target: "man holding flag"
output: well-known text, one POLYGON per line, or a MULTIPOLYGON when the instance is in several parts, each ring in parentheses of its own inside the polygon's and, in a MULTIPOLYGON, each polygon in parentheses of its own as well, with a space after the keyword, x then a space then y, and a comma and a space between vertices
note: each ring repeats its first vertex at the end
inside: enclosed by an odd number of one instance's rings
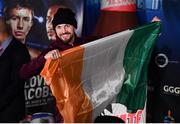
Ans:
POLYGON ((4 18, 5 17, 0 17, 0 68, 0 123, 17 123, 25 117, 25 106, 24 85, 24 80, 20 79, 19 72, 20 69, 22 65, 30 60, 30 56, 27 49, 25 45, 18 41, 12 35, 4 18))
POLYGON ((55 59, 59 58, 60 56, 59 51, 61 51, 80 45, 84 43, 83 39, 77 37, 75 31, 77 28, 77 22, 75 16, 75 14, 71 9, 67 8, 63 7, 65 8, 59 8, 55 15, 54 14, 54 18, 52 22, 56 35, 56 40, 51 42, 51 43, 47 49, 42 52, 39 56, 28 63, 23 65, 23 66, 20 73, 22 78, 25 79, 26 79, 35 75, 39 74, 42 69, 44 66, 46 59, 50 58, 55 59))

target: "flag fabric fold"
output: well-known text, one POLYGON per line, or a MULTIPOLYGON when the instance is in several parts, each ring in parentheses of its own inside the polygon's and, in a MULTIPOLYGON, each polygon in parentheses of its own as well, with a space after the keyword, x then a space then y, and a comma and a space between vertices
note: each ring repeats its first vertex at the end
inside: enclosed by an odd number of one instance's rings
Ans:
POLYGON ((64 118, 64 122, 91 122, 102 112, 105 107, 111 103, 115 98, 117 102, 122 103, 127 106, 128 109, 135 111, 140 108, 144 107, 145 102, 146 98, 147 72, 147 67, 152 49, 159 32, 160 23, 152 23, 139 28, 132 30, 127 30, 104 38, 76 47, 67 50, 60 53, 62 57, 56 60, 48 60, 45 65, 44 69, 42 70, 41 74, 45 79, 48 85, 50 85, 52 92, 56 99, 58 109, 64 118))

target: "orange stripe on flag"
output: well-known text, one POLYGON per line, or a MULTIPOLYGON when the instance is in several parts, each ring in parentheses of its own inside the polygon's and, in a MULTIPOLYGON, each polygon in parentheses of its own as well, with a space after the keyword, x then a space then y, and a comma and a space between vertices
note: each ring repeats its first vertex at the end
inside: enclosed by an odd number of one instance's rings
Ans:
POLYGON ((88 97, 85 93, 82 87, 81 80, 81 75, 83 67, 83 60, 84 48, 80 47, 75 47, 71 49, 61 52, 62 57, 56 60, 48 60, 45 65, 44 69, 42 70, 41 74, 49 84, 53 94, 55 96, 58 109, 62 115, 65 123, 82 122, 92 122, 92 105, 88 97))

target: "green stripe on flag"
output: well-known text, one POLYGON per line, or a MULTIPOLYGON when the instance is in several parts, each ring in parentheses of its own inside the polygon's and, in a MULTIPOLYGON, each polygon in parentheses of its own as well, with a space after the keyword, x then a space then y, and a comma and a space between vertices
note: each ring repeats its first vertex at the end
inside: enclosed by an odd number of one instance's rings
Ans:
POLYGON ((129 112, 135 112, 139 109, 144 109, 147 93, 147 72, 148 66, 151 56, 152 51, 154 47, 155 42, 159 34, 160 28, 160 22, 155 22, 135 29, 133 34, 128 43, 125 53, 123 65, 124 65, 125 72, 125 76, 124 83, 122 87, 120 92, 117 97, 117 102, 126 105, 129 112))

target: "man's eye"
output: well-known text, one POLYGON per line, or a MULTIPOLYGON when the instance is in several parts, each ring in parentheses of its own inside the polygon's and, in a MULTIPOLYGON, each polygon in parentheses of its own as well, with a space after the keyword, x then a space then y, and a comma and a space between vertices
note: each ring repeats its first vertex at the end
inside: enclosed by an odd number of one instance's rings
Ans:
POLYGON ((23 17, 25 18, 22 20, 29 21, 31 20, 27 17, 23 17))
POLYGON ((57 26, 57 29, 61 29, 63 27, 61 26, 57 26))
POLYGON ((16 17, 11 17, 12 20, 16 20, 18 18, 16 17))
POLYGON ((68 24, 66 24, 65 27, 69 28, 71 26, 68 24))

